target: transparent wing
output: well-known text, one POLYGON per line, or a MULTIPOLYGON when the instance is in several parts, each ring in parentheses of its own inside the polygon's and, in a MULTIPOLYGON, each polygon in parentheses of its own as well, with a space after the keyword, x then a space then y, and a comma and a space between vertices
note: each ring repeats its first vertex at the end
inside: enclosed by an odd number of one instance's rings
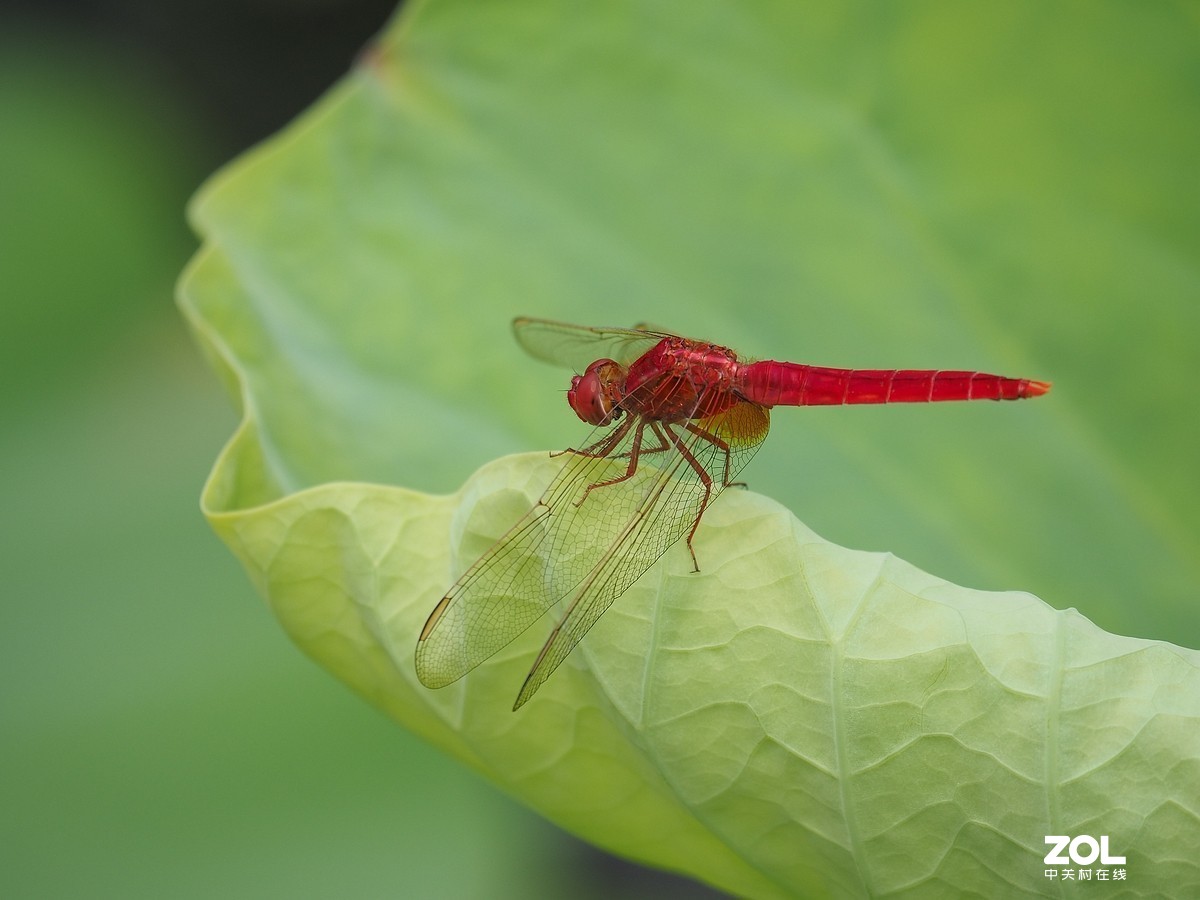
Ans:
POLYGON ((578 326, 554 321, 522 317, 513 321, 514 334, 521 345, 534 358, 582 373, 590 363, 605 357, 625 365, 632 363, 665 337, 673 336, 666 332, 656 331, 640 326, 634 328, 596 327, 578 326))
MULTIPOLYGON (((698 422, 699 433, 673 427, 681 442, 667 447, 660 467, 647 472, 647 482, 636 504, 627 496, 603 497, 625 518, 619 534, 566 599, 566 611, 542 649, 517 698, 514 710, 527 702, 613 602, 679 539, 690 535, 707 506, 732 481, 758 449, 769 430, 769 411, 764 407, 742 401, 724 413, 698 422)), ((596 492, 623 488, 624 482, 596 492)))
POLYGON ((416 652, 416 672, 424 685, 437 688, 457 680, 517 637, 560 600, 566 611, 545 645, 521 691, 514 709, 524 703, 556 668, 601 614, 676 541, 690 533, 702 512, 751 457, 765 437, 770 421, 765 407, 740 402, 726 412, 686 427, 626 417, 613 425, 596 429, 583 451, 568 451, 563 467, 533 509, 461 577, 433 611, 419 639, 416 652), (637 458, 636 470, 629 474, 631 458, 637 458))

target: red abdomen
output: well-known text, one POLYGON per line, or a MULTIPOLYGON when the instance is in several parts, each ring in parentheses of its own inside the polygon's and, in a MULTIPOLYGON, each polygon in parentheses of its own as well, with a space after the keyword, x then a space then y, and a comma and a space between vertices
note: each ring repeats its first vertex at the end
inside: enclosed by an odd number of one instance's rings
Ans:
POLYGON ((1049 383, 967 371, 842 369, 772 361, 764 361, 741 366, 738 393, 746 399, 764 406, 829 405, 988 399, 993 400, 1012 400, 1044 394, 1050 387, 1049 383))

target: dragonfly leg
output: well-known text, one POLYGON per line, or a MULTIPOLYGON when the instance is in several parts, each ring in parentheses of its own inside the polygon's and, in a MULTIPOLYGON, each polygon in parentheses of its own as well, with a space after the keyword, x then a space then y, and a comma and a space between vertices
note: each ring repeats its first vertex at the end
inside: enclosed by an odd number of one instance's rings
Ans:
MULTIPOLYGON (((715 446, 724 454, 724 469, 722 479, 723 488, 731 485, 729 470, 730 464, 730 447, 728 443, 715 434, 689 421, 685 423, 685 428, 715 446)), ((740 486, 745 487, 745 483, 740 486)))
MULTIPOLYGON (((586 500, 593 489, 614 485, 630 478, 636 473, 641 450, 641 444, 645 427, 645 420, 638 419, 629 454, 629 463, 624 474, 608 480, 592 483, 587 486, 582 497, 574 504, 579 508, 586 500)), ((628 428, 633 419, 629 418, 620 431, 622 435, 628 428)))
MULTIPOLYGON (((671 445, 664 437, 659 429, 653 427, 655 423, 651 422, 652 429, 659 443, 657 447, 650 447, 642 446, 638 452, 642 455, 660 453, 668 450, 671 445)), ((615 458, 625 458, 629 456, 631 452, 618 453, 615 458)))
POLYGON ((554 457, 568 453, 591 458, 606 458, 620 442, 628 432, 635 420, 631 417, 627 417, 619 426, 597 442, 583 449, 578 450, 571 448, 560 451, 552 451, 550 455, 554 457))
MULTIPOLYGON (((694 572, 700 571, 692 542, 701 519, 712 497, 713 480, 682 439, 667 422, 662 422, 661 426, 676 448, 699 478, 704 490, 704 495, 698 512, 686 539, 687 546, 693 560, 694 572)), ((701 429, 691 428, 687 422, 685 427, 704 438, 720 445, 719 439, 701 429)), ((725 445, 726 455, 726 472, 723 478, 723 486, 728 482, 728 445, 725 445)), ((657 422, 652 424, 657 433, 657 422)))

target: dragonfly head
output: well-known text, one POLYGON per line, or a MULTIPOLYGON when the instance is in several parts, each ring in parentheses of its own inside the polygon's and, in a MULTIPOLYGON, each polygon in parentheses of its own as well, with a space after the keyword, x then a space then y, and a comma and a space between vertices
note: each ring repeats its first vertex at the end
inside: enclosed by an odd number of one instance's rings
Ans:
POLYGON ((580 419, 592 425, 604 425, 616 420, 622 411, 618 404, 621 398, 620 389, 625 377, 625 368, 610 359, 600 359, 590 364, 583 374, 574 376, 568 394, 568 401, 580 419))

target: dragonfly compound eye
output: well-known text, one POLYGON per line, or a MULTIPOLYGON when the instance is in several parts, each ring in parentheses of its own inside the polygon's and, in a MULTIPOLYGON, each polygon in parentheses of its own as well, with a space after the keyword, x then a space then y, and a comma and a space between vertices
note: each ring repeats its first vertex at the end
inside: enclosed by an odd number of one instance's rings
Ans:
POLYGON ((623 376, 623 368, 610 359, 600 359, 589 365, 584 374, 574 376, 568 394, 568 401, 580 419, 592 425, 606 424, 619 414, 620 386, 623 376))

